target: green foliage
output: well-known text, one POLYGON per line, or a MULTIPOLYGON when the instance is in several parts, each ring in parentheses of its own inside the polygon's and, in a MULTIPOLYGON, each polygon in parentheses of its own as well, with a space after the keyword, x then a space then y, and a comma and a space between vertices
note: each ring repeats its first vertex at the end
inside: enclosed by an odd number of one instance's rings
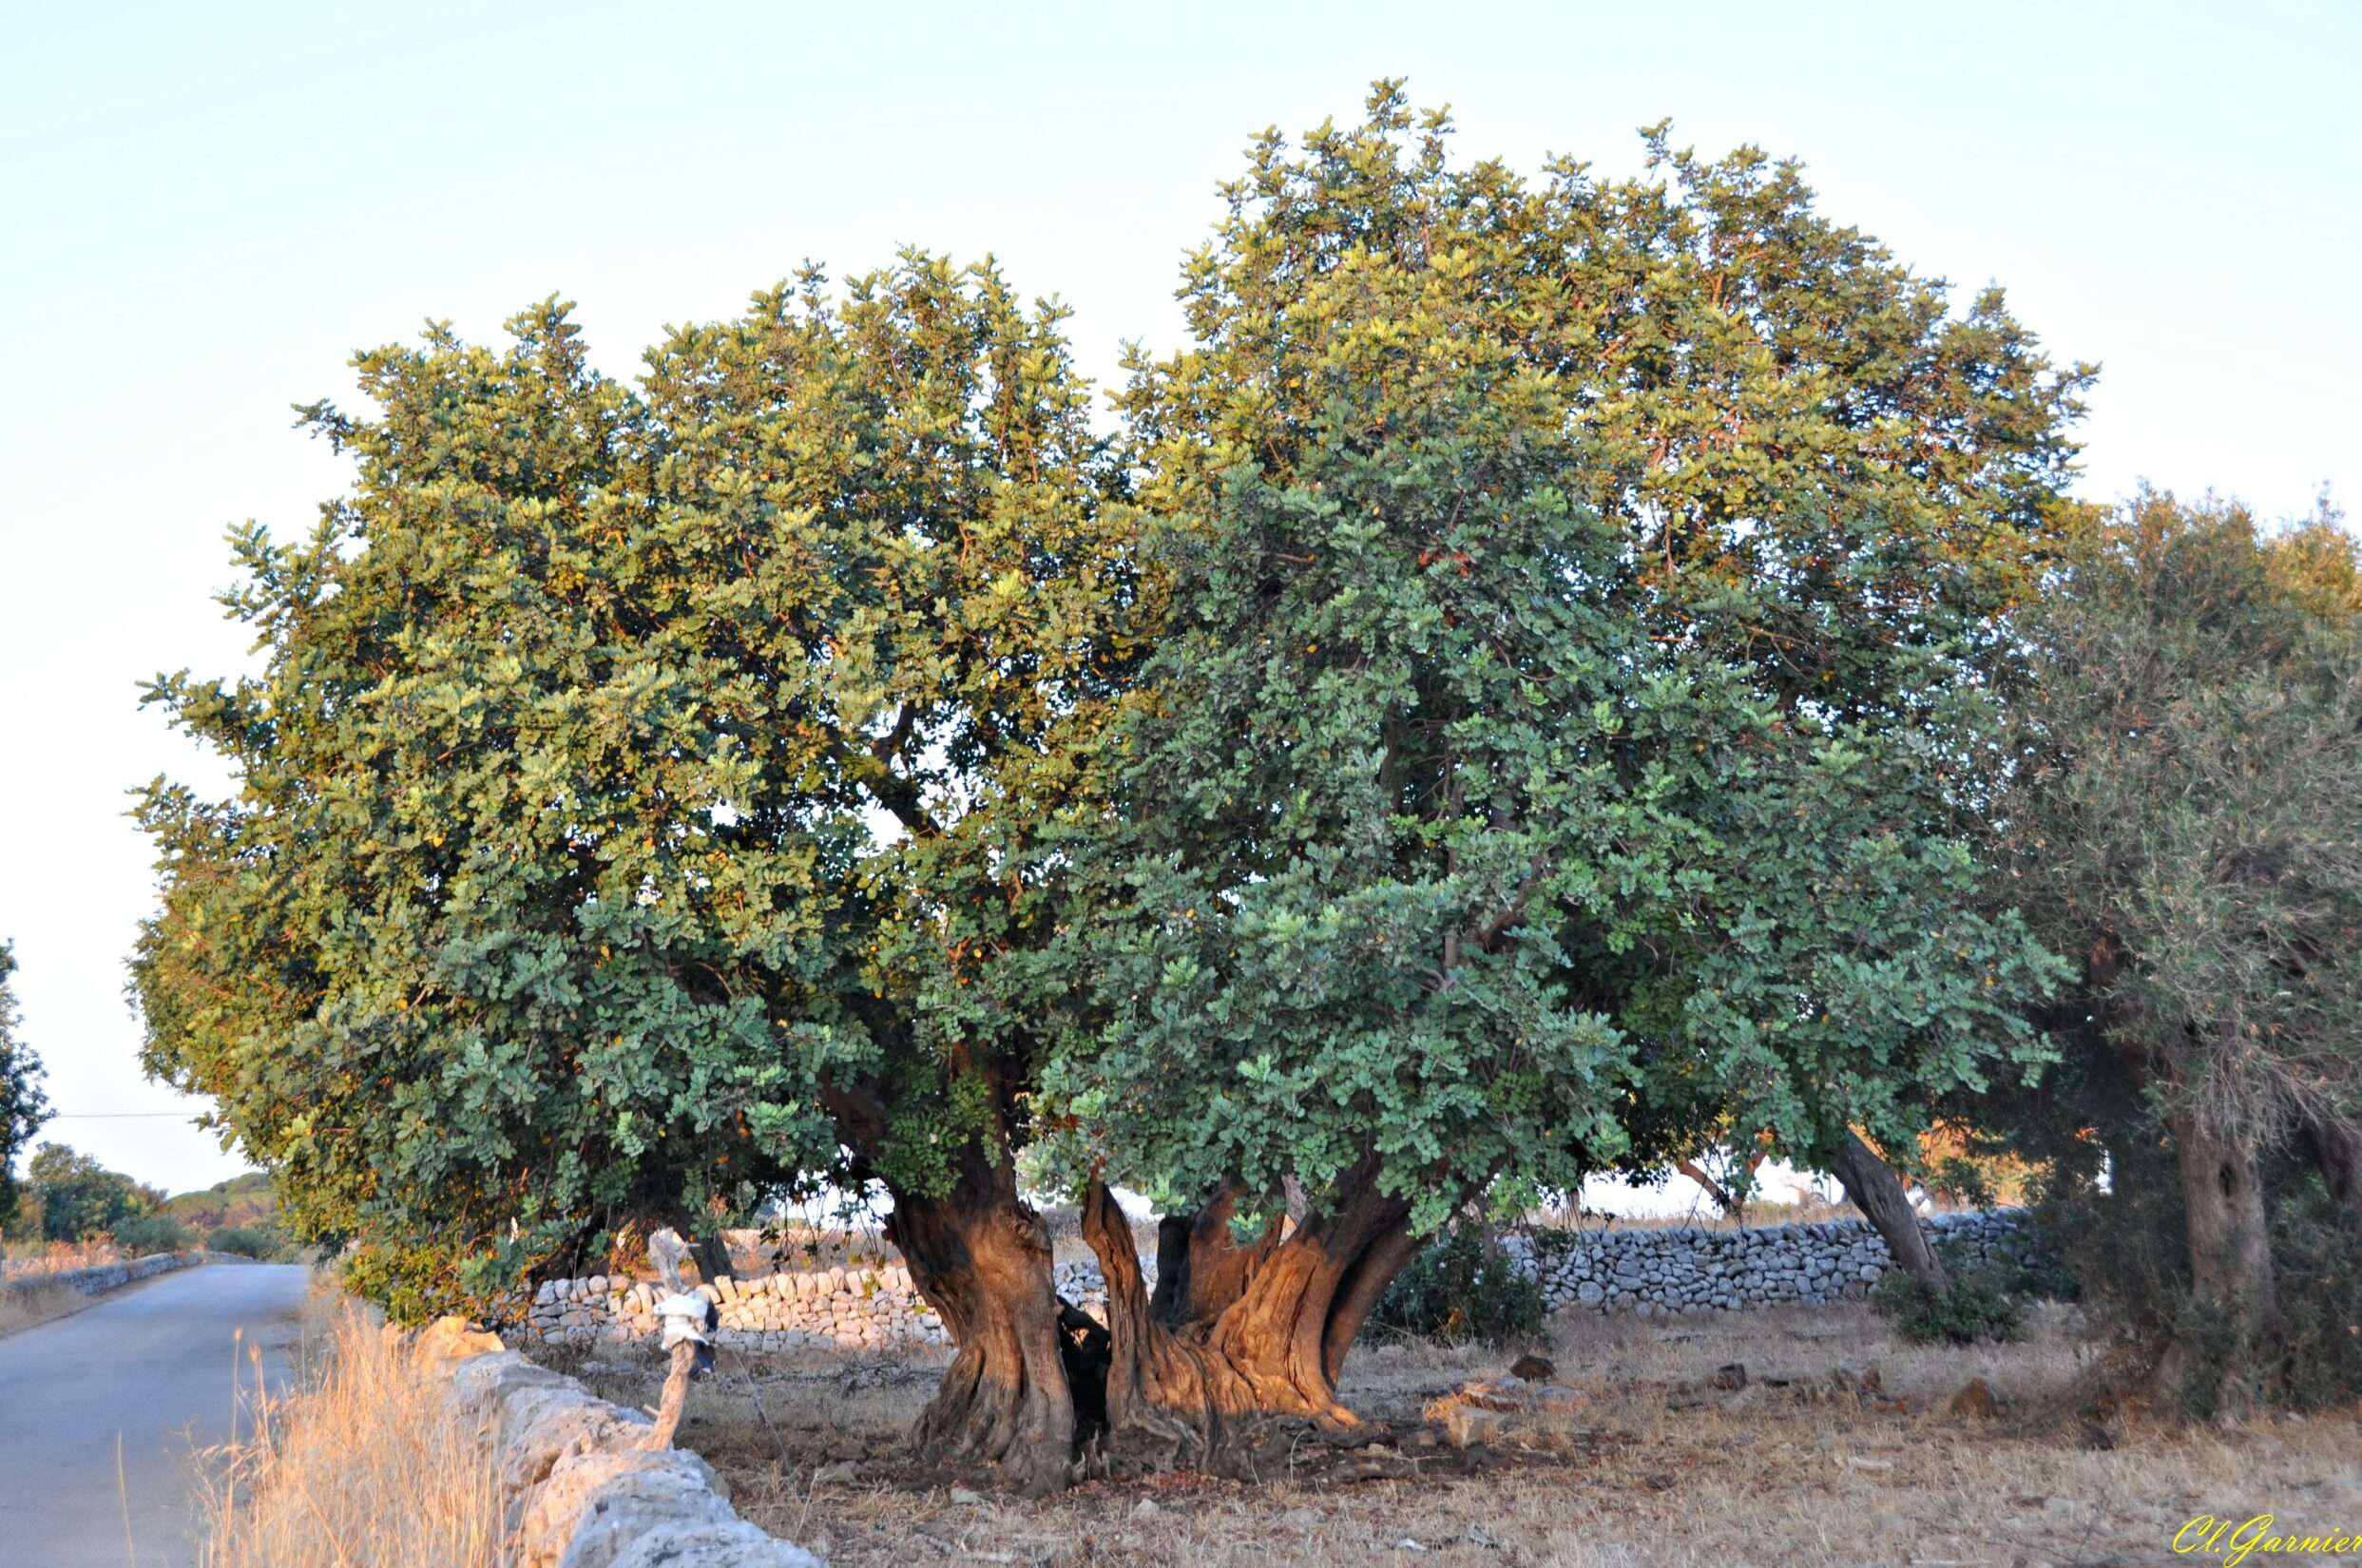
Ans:
POLYGON ((1907 1343, 1966 1345, 2014 1340, 2023 1335, 2025 1304, 2008 1272, 1981 1268, 1949 1271, 1950 1289, 1941 1293, 1898 1269, 1886 1275, 1872 1290, 1872 1304, 1907 1343))
POLYGON ((273 1181, 267 1173, 250 1172, 202 1190, 174 1195, 167 1202, 166 1211, 198 1229, 209 1232, 230 1225, 272 1222, 278 1213, 273 1181))
POLYGON ((0 1229, 8 1226, 16 1219, 20 1196, 15 1159, 48 1118, 49 1108, 40 1082, 43 1069, 39 1057, 16 1037, 20 1017, 10 980, 17 966, 11 944, 0 943, 0 1229))
POLYGON ((1097 1005, 1044 1085, 1072 1120, 1075 1163, 1104 1155, 1125 1180, 1182 1205, 1233 1182, 1270 1204, 1289 1181, 1318 1206, 1373 1180, 1430 1229, 1477 1192, 1565 1188, 1603 1164, 1649 1158, 1735 1121, 1806 1152, 1851 1121, 1905 1143, 1933 1093, 2031 1068, 2044 1053, 2016 1009, 2056 968, 2015 916, 1969 908, 1981 872, 1961 819, 1991 751, 1983 677, 2007 657, 1994 619, 2026 586, 2062 514, 2082 369, 2055 372, 1990 294, 1963 316, 1871 240, 1818 215, 1796 169, 1748 148, 1708 163, 1652 137, 1649 178, 1603 183, 1569 161, 1528 182, 1496 163, 1453 163, 1442 115, 1419 117, 1384 83, 1360 125, 1258 143, 1214 239, 1183 273, 1192 347, 1167 361, 1135 358, 1122 401, 1169 614, 1112 757, 1121 819, 1076 849, 1097 878, 1073 921, 1073 984, 1097 1005))
POLYGON ((816 271, 759 295, 742 318, 674 332, 631 387, 597 373, 555 300, 520 315, 505 350, 462 344, 447 328, 355 360, 372 416, 313 406, 305 421, 355 462, 354 486, 298 544, 240 528, 230 608, 259 639, 261 673, 234 682, 164 675, 148 695, 240 775, 220 802, 158 779, 141 804, 164 887, 133 965, 152 1072, 219 1100, 225 1131, 273 1175, 299 1236, 355 1244, 346 1277, 403 1316, 500 1300, 626 1226, 836 1185, 933 1195, 1052 1130, 1045 1170, 1074 1176, 1092 1162, 1176 1207, 1222 1189, 1326 1206, 1372 1186, 1421 1230, 1489 1188, 1505 1200, 1738 1130, 1806 1153, 1850 1123, 1902 1147, 1936 1095, 2029 1072, 2044 1054, 2014 1005, 2056 970, 2013 912, 1980 912, 1972 820, 1997 766, 1990 708, 2020 646, 2002 627, 2064 526, 2084 367, 2054 368, 1992 291, 1961 311, 1868 238, 1819 214, 1797 168, 1750 148, 1706 162, 1650 133, 1647 176, 1603 182, 1567 160, 1532 178, 1446 157, 1448 125, 1382 83, 1361 125, 1258 143, 1212 241, 1183 270, 1189 348, 1128 363, 1120 438, 1094 436, 1054 304, 1026 309, 999 275, 917 256, 833 292, 816 271))
POLYGON ((120 1221, 114 1227, 111 1237, 119 1248, 135 1256, 180 1251, 194 1245, 195 1233, 182 1222, 168 1213, 155 1212, 120 1221))
POLYGON ((225 1131, 273 1176, 299 1236, 357 1244, 348 1278, 405 1316, 507 1299, 530 1272, 566 1269, 626 1222, 682 1222, 715 1197, 873 1180, 927 1191, 947 1181, 947 1149, 1017 1137, 1032 1035, 1000 964, 1041 939, 1054 870, 1033 840, 1077 798, 1073 751, 1094 731, 1132 587, 1054 304, 1027 309, 998 274, 913 254, 834 296, 816 271, 758 296, 741 319, 681 329, 651 352, 637 388, 597 373, 558 302, 518 316, 505 351, 463 344, 446 329, 355 359, 371 418, 314 406, 305 422, 355 462, 355 486, 299 543, 235 532, 241 581, 224 602, 259 638, 261 673, 234 682, 165 675, 147 697, 238 770, 238 794, 219 802, 158 779, 140 809, 160 853, 164 897, 133 965, 152 1073, 217 1099, 225 1131))
POLYGON ((1378 1329, 1451 1341, 1477 1340, 1498 1345, 1531 1339, 1542 1332, 1546 1311, 1541 1285, 1523 1272, 1488 1228, 1467 1223, 1451 1226, 1408 1265, 1384 1292, 1370 1321, 1378 1329))
POLYGON ((2039 680, 2023 704, 2026 761, 2007 807, 2018 854, 2011 893, 2063 950, 2092 954, 2074 1025, 2060 1032, 2079 1049, 2144 1062, 2158 1093, 2210 1123, 2268 1143, 2303 1118, 2362 1115, 2362 1059, 2351 1024, 2362 1005, 2362 603, 2355 546, 2330 513, 2276 535, 2236 506, 2146 492, 2082 542, 2049 594, 2022 619, 2039 680))
POLYGON ((43 1143, 28 1164, 27 1181, 40 1198, 43 1240, 80 1241, 116 1235, 124 1226, 155 1214, 164 1204, 164 1194, 100 1165, 96 1159, 59 1143, 43 1143))
POLYGON ((252 1258, 260 1261, 283 1261, 297 1251, 284 1233, 271 1227, 249 1225, 233 1225, 221 1227, 205 1235, 204 1244, 208 1250, 252 1258))

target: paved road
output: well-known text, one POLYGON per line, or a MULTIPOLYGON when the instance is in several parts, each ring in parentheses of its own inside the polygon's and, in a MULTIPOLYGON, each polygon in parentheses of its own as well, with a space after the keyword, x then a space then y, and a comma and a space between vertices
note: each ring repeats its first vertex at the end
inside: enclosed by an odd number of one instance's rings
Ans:
MULTIPOLYGON (((79 1313, 0 1339, 0 1568, 124 1568, 134 1559, 126 1545, 125 1508, 138 1568, 195 1568, 188 1468, 194 1448, 224 1441, 232 1419, 234 1333, 261 1348, 266 1377, 282 1377, 307 1280, 300 1266, 210 1264, 163 1276, 106 1298, 79 1313), (122 1482, 118 1484, 117 1438, 121 1437, 122 1482)), ((250 1400, 255 1369, 241 1355, 240 1374, 250 1400)))

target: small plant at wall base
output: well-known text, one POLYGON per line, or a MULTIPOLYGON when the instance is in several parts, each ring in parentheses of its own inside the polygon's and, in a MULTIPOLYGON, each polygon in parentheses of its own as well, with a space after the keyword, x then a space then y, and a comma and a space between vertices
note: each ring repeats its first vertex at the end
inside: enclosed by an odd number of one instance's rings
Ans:
POLYGON ((1955 1345, 2012 1341, 2023 1337, 2026 1284, 2030 1278, 2024 1270, 1989 1265, 1968 1265, 1948 1247, 1938 1245, 1951 1284, 1948 1291, 1937 1291, 1901 1270, 1885 1275, 1872 1290, 1872 1304, 1906 1342, 1926 1345, 1948 1343, 1955 1345))
POLYGON ((1546 1310, 1542 1290, 1487 1229, 1464 1224, 1446 1233, 1404 1269, 1383 1295, 1371 1319, 1377 1329, 1454 1341, 1478 1340, 1498 1344, 1537 1336, 1542 1331, 1546 1310))

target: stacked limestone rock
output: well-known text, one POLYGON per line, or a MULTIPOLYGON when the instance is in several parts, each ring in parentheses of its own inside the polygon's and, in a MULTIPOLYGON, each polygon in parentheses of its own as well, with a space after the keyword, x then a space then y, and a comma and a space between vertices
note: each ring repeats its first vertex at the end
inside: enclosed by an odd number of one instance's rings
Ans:
MULTIPOLYGON (((1504 1240, 1524 1272, 1541 1282, 1547 1307, 1659 1315, 1792 1304, 1817 1305, 1862 1295, 1893 1266, 1886 1246, 1865 1221, 1837 1221, 1755 1229, 1642 1228, 1573 1232, 1540 1246, 1529 1236, 1514 1233, 1504 1240)), ((744 1351, 824 1348, 876 1349, 946 1342, 944 1327, 914 1291, 905 1268, 887 1266, 796 1272, 745 1280, 724 1277, 699 1291, 720 1308, 719 1346, 744 1351)), ((536 1298, 526 1331, 530 1339, 582 1343, 656 1338, 656 1288, 619 1275, 547 1282, 536 1298)), ((2033 1260, 2018 1210, 1931 1215, 1922 1229, 1970 1263, 2033 1260)), ((1095 1260, 1058 1264, 1052 1272, 1058 1294, 1104 1319, 1105 1291, 1095 1260)), ((1147 1285, 1154 1289, 1154 1262, 1142 1259, 1147 1285)))
MULTIPOLYGON (((943 1324, 920 1300, 904 1267, 890 1266, 787 1272, 742 1280, 722 1276, 696 1291, 719 1307, 719 1348, 749 1351, 819 1348, 883 1349, 911 1343, 943 1343, 943 1324)), ((547 1281, 540 1288, 527 1324, 528 1337, 563 1344, 655 1338, 660 1330, 654 1309, 663 1288, 621 1276, 597 1275, 583 1279, 547 1281)))
POLYGON ((518 1568, 825 1568, 820 1559, 737 1517, 728 1501, 727 1488, 704 1459, 682 1449, 647 1447, 651 1426, 645 1417, 596 1399, 580 1384, 502 1349, 496 1337, 470 1332, 459 1319, 448 1318, 419 1333, 410 1346, 418 1360, 447 1375, 446 1405, 485 1444, 516 1537, 511 1552, 518 1568))
MULTIPOLYGON (((1056 1265, 1053 1270, 1054 1288, 1059 1295, 1090 1315, 1104 1322, 1105 1314, 1105 1290, 1100 1270, 1095 1260, 1085 1259, 1056 1265)), ((1144 1288, 1152 1292, 1158 1280, 1154 1257, 1143 1256, 1141 1263, 1144 1288)))
MULTIPOLYGON (((1864 1295, 1894 1264, 1883 1239, 1864 1221, 1834 1221, 1755 1229, 1717 1230, 1683 1227, 1570 1233, 1566 1244, 1539 1246, 1528 1236, 1512 1235, 1505 1242, 1525 1271, 1541 1281, 1548 1309, 1576 1308, 1601 1311, 1630 1310, 1641 1316, 1744 1309, 1787 1304, 1817 1305, 1864 1295)), ((1933 1215, 1920 1221, 1923 1232, 1969 1262, 2030 1261, 2016 1210, 1933 1215)))
POLYGON ((0 1294, 65 1288, 86 1296, 97 1295, 153 1275, 204 1262, 205 1253, 158 1253, 126 1261, 45 1274, 31 1274, 0 1282, 0 1294))

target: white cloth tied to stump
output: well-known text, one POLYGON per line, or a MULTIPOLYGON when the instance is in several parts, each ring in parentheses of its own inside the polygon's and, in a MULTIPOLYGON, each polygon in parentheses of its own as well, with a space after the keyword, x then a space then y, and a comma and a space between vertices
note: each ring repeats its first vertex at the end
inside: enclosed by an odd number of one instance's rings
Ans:
POLYGON ((704 1327, 710 1304, 701 1295, 668 1292, 657 1301, 655 1310, 662 1326, 662 1347, 667 1350, 682 1343, 709 1344, 704 1327))

